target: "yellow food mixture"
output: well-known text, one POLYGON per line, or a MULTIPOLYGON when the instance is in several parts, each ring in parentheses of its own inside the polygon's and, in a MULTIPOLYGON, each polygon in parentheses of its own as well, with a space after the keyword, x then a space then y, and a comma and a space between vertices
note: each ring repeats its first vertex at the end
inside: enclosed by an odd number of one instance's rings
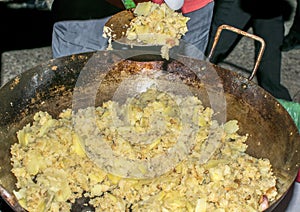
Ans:
MULTIPOLYGON (((146 91, 138 98, 130 98, 122 105, 113 101, 104 102, 102 107, 81 109, 78 113, 72 113, 71 109, 64 110, 57 119, 52 118, 47 112, 40 111, 35 114, 33 123, 26 126, 17 133, 19 142, 11 146, 13 172, 17 179, 17 189, 14 193, 23 207, 29 211, 70 211, 72 203, 82 196, 90 198, 89 203, 95 207, 95 211, 191 211, 204 212, 216 211, 220 212, 231 211, 263 211, 262 199, 274 200, 277 194, 275 177, 269 160, 265 158, 255 158, 245 153, 247 136, 238 134, 238 123, 235 119, 221 125, 212 119, 213 111, 210 107, 204 107, 199 99, 193 96, 180 96, 167 94, 151 88, 146 91), (195 136, 196 141, 193 145, 191 151, 170 170, 155 177, 142 179, 118 176, 103 169, 87 156, 85 139, 85 135, 79 134, 74 128, 74 120, 88 120, 95 119, 104 142, 118 155, 132 159, 143 159, 163 154, 176 145, 179 132, 185 124, 181 122, 187 114, 191 114, 189 120, 198 126, 195 136), (200 162, 201 149, 210 136, 211 130, 220 133, 219 147, 204 165, 200 162), (148 132, 151 136, 159 134, 159 139, 133 141, 131 139, 139 137, 140 133, 148 132), (164 133, 157 131, 157 124, 162 127, 164 133), (125 121, 129 126, 124 126, 125 121)), ((86 127, 86 132, 93 134, 92 130, 86 127)))
MULTIPOLYGON (((172 10, 164 3, 160 5, 150 2, 144 2, 138 4, 134 11, 135 17, 130 23, 130 25, 126 32, 124 37, 128 38, 128 43, 134 45, 156 45, 161 46, 161 56, 166 59, 169 59, 169 49, 179 44, 179 39, 188 31, 187 24, 189 18, 184 16, 180 13, 172 10)), ((110 38, 113 36, 109 27, 105 26, 104 29, 104 36, 110 38)), ((110 44, 108 49, 112 49, 110 44)))

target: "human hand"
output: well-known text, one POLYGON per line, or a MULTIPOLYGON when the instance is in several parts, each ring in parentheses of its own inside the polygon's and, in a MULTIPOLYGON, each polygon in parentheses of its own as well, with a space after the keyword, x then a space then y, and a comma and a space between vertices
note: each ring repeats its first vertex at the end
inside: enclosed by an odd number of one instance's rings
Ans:
POLYGON ((164 2, 173 10, 178 10, 183 6, 184 2, 184 0, 152 0, 152 2, 160 4, 164 2))

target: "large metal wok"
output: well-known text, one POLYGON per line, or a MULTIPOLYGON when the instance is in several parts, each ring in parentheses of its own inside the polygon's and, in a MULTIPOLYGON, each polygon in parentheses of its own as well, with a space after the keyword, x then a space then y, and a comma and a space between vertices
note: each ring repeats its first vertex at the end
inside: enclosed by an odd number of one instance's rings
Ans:
POLYGON ((191 93, 201 98, 205 106, 213 107, 218 113, 215 118, 221 122, 230 119, 238 119, 241 134, 249 133, 247 153, 259 158, 264 157, 269 158, 273 166, 274 173, 279 178, 278 187, 279 193, 277 201, 272 202, 268 210, 272 211, 282 200, 293 183, 300 166, 300 136, 297 128, 290 116, 278 101, 252 81, 236 73, 212 64, 203 60, 198 60, 181 56, 175 59, 168 60, 162 60, 159 55, 136 53, 131 54, 126 51, 100 51, 75 55, 51 60, 25 72, 13 79, 0 89, 0 193, 3 199, 7 201, 15 211, 23 211, 12 194, 15 187, 15 178, 11 172, 10 157, 10 146, 17 141, 16 132, 31 121, 34 113, 41 110, 47 111, 55 117, 65 108, 71 108, 75 109, 91 105, 99 105, 104 101, 115 98, 120 86, 131 76, 139 74, 144 67, 161 70, 165 73, 164 79, 171 81, 178 80, 188 87, 191 93), (74 100, 74 92, 79 90, 83 93, 74 100), (215 101, 220 97, 221 101, 215 101))

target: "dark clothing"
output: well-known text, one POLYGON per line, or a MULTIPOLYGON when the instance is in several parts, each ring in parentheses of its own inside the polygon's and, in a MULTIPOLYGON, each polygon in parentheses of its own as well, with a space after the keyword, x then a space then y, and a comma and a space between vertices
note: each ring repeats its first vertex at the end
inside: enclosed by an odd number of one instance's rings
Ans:
POLYGON ((120 11, 121 11, 121 9, 114 6, 104 0, 54 0, 51 11, 52 11, 54 19, 55 22, 69 20, 80 20, 97 19, 106 17, 114 14, 120 11))
MULTIPOLYGON (((291 99, 289 92, 280 82, 281 74, 281 53, 280 49, 284 36, 284 22, 282 14, 280 12, 280 6, 279 6, 270 12, 271 8, 264 4, 263 3, 261 8, 255 12, 254 8, 246 7, 250 0, 216 0, 215 3, 214 14, 211 28, 210 37, 206 54, 207 56, 210 51, 217 29, 220 25, 225 24, 238 28, 244 31, 248 31, 251 26, 254 34, 264 39, 266 46, 263 56, 257 71, 257 75, 258 84, 276 98, 283 99, 290 101, 291 99)), ((241 38, 241 36, 232 32, 224 30, 221 35, 211 60, 211 62, 216 64, 224 60, 229 55, 241 38)), ((257 57, 260 46, 260 44, 255 41, 255 58, 257 57)), ((256 6, 255 8, 260 7, 261 1, 255 3, 250 4, 256 6)))
POLYGON ((300 49, 300 4, 299 0, 297 0, 297 2, 295 14, 293 18, 293 23, 290 29, 288 34, 284 37, 283 43, 280 50, 286 52, 295 49, 300 49))
POLYGON ((299 37, 298 39, 300 39, 300 0, 297 0, 297 4, 294 18, 293 23, 291 27, 291 31, 292 30, 297 33, 298 33, 299 37))
POLYGON ((285 9, 286 3, 282 0, 240 0, 239 3, 241 9, 245 12, 249 14, 254 18, 263 19, 267 19, 277 17, 282 15, 285 9))

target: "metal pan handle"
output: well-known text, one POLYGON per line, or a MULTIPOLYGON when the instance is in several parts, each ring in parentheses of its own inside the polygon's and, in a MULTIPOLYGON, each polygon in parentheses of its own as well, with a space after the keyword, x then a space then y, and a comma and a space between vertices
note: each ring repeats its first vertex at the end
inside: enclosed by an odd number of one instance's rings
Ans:
POLYGON ((265 44, 264 40, 260 37, 257 36, 241 30, 237 28, 227 25, 222 25, 220 26, 219 26, 215 36, 213 44, 210 52, 208 58, 210 60, 214 52, 216 46, 219 40, 222 30, 226 29, 227 30, 231 31, 244 36, 247 37, 248 37, 257 41, 261 44, 258 56, 256 60, 251 74, 249 78, 247 79, 250 81, 253 79, 256 73, 262 57, 263 53, 265 49, 265 44))

